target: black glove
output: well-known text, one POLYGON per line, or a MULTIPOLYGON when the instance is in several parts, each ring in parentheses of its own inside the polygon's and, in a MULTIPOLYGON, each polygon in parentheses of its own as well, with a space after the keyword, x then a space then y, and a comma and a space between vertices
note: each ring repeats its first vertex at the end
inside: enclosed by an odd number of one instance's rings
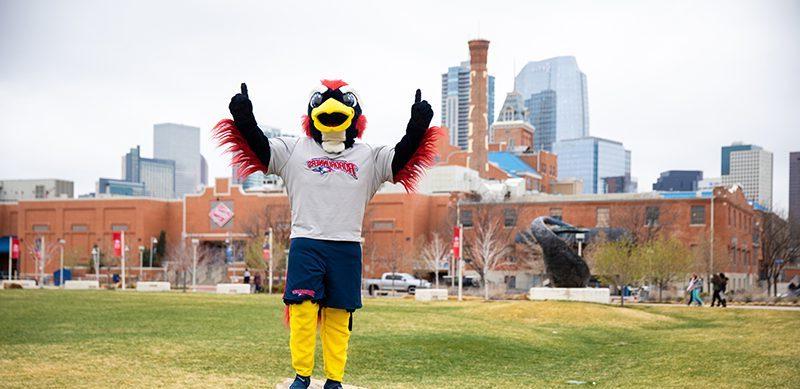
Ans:
POLYGON ((433 117, 433 111, 430 105, 427 101, 421 99, 421 90, 417 88, 415 96, 415 101, 411 108, 411 116, 407 126, 406 133, 400 141, 395 147, 395 154, 392 163, 392 169, 393 175, 397 175, 397 173, 405 167, 417 150, 428 128, 433 117))
POLYGON ((405 133, 419 135, 420 138, 429 127, 434 114, 431 105, 425 100, 421 100, 421 90, 417 88, 415 96, 415 101, 411 108, 411 116, 405 133))
POLYGON ((229 107, 231 113, 236 127, 247 143, 250 148, 256 155, 264 166, 268 166, 271 154, 267 138, 257 125, 253 112, 252 102, 249 98, 246 83, 241 83, 241 92, 232 97, 229 107))
POLYGON ((249 98, 246 83, 241 83, 241 92, 232 97, 229 105, 229 109, 231 113, 236 126, 241 130, 252 127, 257 126, 257 124, 253 112, 252 102, 249 98))

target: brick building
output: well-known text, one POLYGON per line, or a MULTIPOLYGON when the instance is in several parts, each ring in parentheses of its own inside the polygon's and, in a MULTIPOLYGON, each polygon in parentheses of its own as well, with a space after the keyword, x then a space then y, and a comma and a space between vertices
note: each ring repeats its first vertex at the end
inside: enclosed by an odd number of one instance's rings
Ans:
MULTIPOLYGON (((753 245, 753 211, 740 190, 718 187, 714 191, 692 192, 591 195, 558 195, 532 194, 502 202, 490 203, 470 203, 462 193, 424 194, 378 193, 367 207, 364 225, 364 275, 372 277, 391 270, 410 272, 417 270, 417 253, 425 238, 437 231, 448 240, 455 221, 457 202, 461 201, 462 221, 469 226, 469 212, 492 208, 501 217, 507 229, 515 233, 529 225, 534 218, 541 215, 556 216, 579 227, 613 226, 632 229, 643 228, 646 223, 655 223, 663 233, 675 236, 697 252, 709 248, 713 230, 715 270, 728 272, 733 289, 744 289, 753 285, 757 271, 757 252, 753 245)), ((32 254, 37 237, 45 237, 49 253, 45 274, 51 274, 59 267, 54 243, 61 239, 66 240, 65 251, 76 254, 78 264, 88 265, 92 246, 97 245, 103 253, 112 253, 112 232, 124 230, 129 248, 128 257, 129 274, 137 275, 139 248, 165 231, 168 251, 183 241, 188 244, 195 238, 217 261, 224 261, 225 247, 231 244, 236 250, 235 257, 240 259, 244 247, 268 227, 273 227, 277 245, 287 241, 289 222, 288 200, 284 193, 244 193, 239 185, 231 185, 227 178, 221 178, 201 193, 187 196, 182 201, 147 198, 43 199, 0 204, 0 235, 15 235, 21 239, 21 261, 13 265, 25 277, 36 277, 38 263, 32 254), (229 221, 211 214, 222 204, 232 215, 229 221)), ((514 267, 503 269, 518 278, 517 287, 525 287, 521 279, 528 270, 514 267)), ((464 244, 470 244, 471 233, 467 225, 464 244)))

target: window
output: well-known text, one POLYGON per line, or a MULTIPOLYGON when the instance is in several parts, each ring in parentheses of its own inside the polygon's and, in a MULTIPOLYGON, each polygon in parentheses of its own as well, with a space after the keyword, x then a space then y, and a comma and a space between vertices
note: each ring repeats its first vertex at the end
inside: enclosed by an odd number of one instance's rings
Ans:
POLYGON ((394 221, 390 220, 377 220, 372 222, 372 228, 375 230, 393 230, 395 227, 394 221))
POLYGON ((606 228, 609 227, 610 221, 610 212, 609 208, 601 207, 596 209, 596 227, 606 228))
POLYGON ((650 227, 657 226, 659 221, 660 211, 659 207, 655 206, 647 206, 645 212, 645 225, 650 227))
POLYGON ((34 225, 32 226, 32 230, 35 232, 45 232, 49 231, 49 225, 37 224, 39 225, 34 225))
POLYGON ((515 289, 516 287, 516 276, 513 276, 507 275, 505 276, 504 277, 504 282, 506 285, 508 289, 515 289))
POLYGON ((472 227, 473 225, 473 215, 471 210, 465 210, 461 212, 461 224, 465 227, 472 227))
POLYGON ((45 198, 45 189, 43 185, 36 185, 35 188, 35 198, 37 199, 41 199, 45 198))
POLYGON ((73 224, 71 228, 72 232, 84 232, 88 231, 88 226, 83 224, 73 224))
POLYGON ((692 225, 705 225, 705 206, 691 206, 691 210, 690 223, 692 225))
POLYGON ((113 231, 126 231, 128 230, 128 226, 124 224, 112 224, 111 229, 113 231))
POLYGON ((551 208, 550 211, 550 217, 551 217, 558 220, 563 221, 563 212, 561 208, 551 208))
POLYGON ((516 209, 504 209, 504 226, 507 227, 512 227, 516 226, 517 220, 517 213, 516 209))

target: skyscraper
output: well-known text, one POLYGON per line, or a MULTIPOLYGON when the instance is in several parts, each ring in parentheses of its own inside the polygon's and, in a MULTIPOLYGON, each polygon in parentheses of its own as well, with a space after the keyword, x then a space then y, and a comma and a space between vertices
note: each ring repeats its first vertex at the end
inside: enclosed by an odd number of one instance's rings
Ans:
POLYGON ((773 167, 773 154, 756 145, 746 145, 738 142, 728 146, 723 146, 721 154, 721 168, 723 184, 728 185, 737 184, 741 186, 747 199, 767 209, 771 209, 772 205, 773 167))
POLYGON ((176 196, 180 198, 187 194, 194 194, 202 184, 202 158, 200 152, 200 129, 196 127, 171 123, 154 124, 154 157, 158 159, 175 160, 175 188, 176 196))
POLYGON ((552 144, 557 141, 583 137, 589 135, 589 117, 586 75, 579 70, 575 57, 569 56, 563 56, 534 62, 527 63, 515 78, 515 90, 523 96, 530 111, 529 120, 536 128, 537 133, 542 140, 537 142, 536 148, 552 151, 552 144))
POLYGON ((176 179, 175 170, 175 161, 170 160, 142 158, 140 154, 140 146, 131 149, 123 158, 122 168, 123 172, 122 176, 124 181, 140 183, 144 184, 144 192, 142 195, 161 198, 175 198, 175 183, 176 179))
MULTIPOLYGON (((470 92, 470 61, 465 61, 458 66, 450 67, 447 72, 442 74, 442 92, 441 109, 442 125, 449 129, 449 138, 451 144, 465 150, 468 146, 468 131, 470 92)), ((487 98, 488 125, 491 126, 494 120, 494 76, 488 75, 487 98)))
POLYGON ((789 219, 800 223, 800 152, 791 152, 789 156, 789 219))
POLYGON ((654 183, 652 187, 654 191, 694 191, 698 190, 698 184, 703 178, 703 172, 694 170, 689 171, 681 170, 670 170, 661 173, 656 183, 654 183))
MULTIPOLYGON (((281 190, 283 187, 283 180, 278 176, 274 174, 266 174, 262 172, 256 172, 246 177, 240 178, 237 175, 238 166, 232 166, 231 183, 241 185, 244 191, 268 191, 281 190)), ((279 128, 263 125, 259 126, 267 138, 280 137, 296 137, 293 135, 285 135, 279 128)))
POLYGON ((588 194, 604 193, 607 184, 604 179, 614 177, 613 184, 615 190, 635 190, 635 185, 630 178, 630 164, 631 153, 623 147, 622 143, 597 137, 581 137, 583 138, 570 139, 557 142, 553 145, 554 152, 558 155, 558 181, 569 179, 581 179, 583 183, 583 193, 588 194))

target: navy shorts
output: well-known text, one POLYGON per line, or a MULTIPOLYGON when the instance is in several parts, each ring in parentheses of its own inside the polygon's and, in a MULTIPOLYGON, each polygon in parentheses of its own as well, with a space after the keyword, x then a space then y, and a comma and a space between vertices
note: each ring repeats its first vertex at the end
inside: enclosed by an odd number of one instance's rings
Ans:
POLYGON ((289 259, 286 288, 283 298, 286 304, 299 303, 307 299, 327 307, 347 310, 351 312, 362 307, 361 298, 361 247, 359 242, 330 241, 306 238, 292 238, 290 244, 289 259))

